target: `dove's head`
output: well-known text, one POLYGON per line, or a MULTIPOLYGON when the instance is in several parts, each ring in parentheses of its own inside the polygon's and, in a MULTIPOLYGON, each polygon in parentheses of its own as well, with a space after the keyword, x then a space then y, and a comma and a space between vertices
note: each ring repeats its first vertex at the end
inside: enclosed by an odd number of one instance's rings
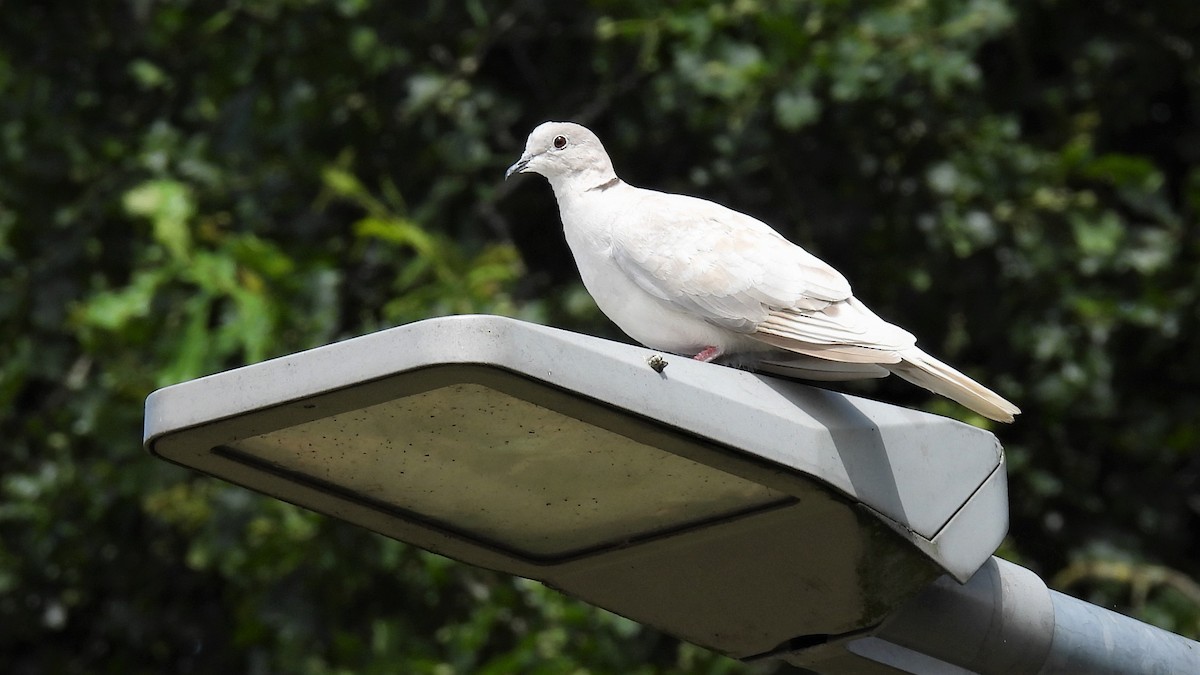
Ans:
POLYGON ((596 135, 583 126, 568 122, 545 122, 534 129, 528 138, 524 152, 519 160, 507 169, 506 178, 515 173, 538 173, 547 178, 554 186, 574 184, 586 189, 606 183, 616 178, 610 159, 596 135))

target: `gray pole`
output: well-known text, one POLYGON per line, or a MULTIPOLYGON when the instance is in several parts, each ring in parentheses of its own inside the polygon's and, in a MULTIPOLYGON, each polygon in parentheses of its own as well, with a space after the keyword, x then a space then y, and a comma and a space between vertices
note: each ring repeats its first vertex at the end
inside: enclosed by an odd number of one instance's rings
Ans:
POLYGON ((1054 591, 1050 591, 1054 607, 1055 627, 1054 640, 1041 673, 1160 673, 1164 674, 1200 673, 1200 644, 1164 630, 1054 591))
POLYGON ((950 673, 1075 675, 1200 674, 1200 643, 1049 589, 1035 573, 993 556, 965 585, 943 576, 889 616, 872 635, 840 640, 842 649, 801 650, 782 657, 789 662, 826 673, 825 668, 846 666, 848 656, 863 668, 860 672, 950 673))

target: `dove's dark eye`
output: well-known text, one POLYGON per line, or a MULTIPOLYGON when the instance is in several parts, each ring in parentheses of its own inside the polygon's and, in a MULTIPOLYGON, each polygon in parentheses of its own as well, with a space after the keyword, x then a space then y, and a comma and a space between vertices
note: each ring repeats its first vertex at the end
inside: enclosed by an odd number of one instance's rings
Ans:
POLYGON ((560 150, 565 148, 568 142, 565 136, 556 136, 553 140, 553 148, 560 150))

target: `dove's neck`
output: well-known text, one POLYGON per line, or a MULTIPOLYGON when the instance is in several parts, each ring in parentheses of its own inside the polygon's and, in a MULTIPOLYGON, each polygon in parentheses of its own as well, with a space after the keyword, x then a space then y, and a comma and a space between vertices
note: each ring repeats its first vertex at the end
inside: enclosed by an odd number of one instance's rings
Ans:
POLYGON ((617 176, 610 162, 603 162, 584 168, 567 172, 548 178, 557 198, 561 202, 572 197, 586 193, 603 192, 620 184, 620 180, 617 176))
POLYGON ((622 192, 630 187, 610 171, 607 175, 602 173, 565 177, 550 181, 564 221, 564 226, 568 229, 579 227, 592 231, 611 218, 612 196, 622 192))
POLYGON ((585 261, 593 252, 607 250, 611 247, 612 225, 620 210, 619 205, 624 203, 619 196, 634 188, 620 181, 610 167, 607 171, 588 171, 558 176, 550 180, 558 205, 566 239, 581 269, 589 264, 585 261))

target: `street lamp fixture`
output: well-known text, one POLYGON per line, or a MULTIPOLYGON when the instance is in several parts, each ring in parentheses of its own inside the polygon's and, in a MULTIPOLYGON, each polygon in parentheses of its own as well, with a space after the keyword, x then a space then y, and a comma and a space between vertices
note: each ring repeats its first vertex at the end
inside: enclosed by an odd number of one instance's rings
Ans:
POLYGON ((988 559, 1007 529, 1004 455, 992 434, 942 417, 669 355, 661 372, 647 364, 652 351, 499 317, 463 316, 423 321, 165 388, 147 400, 145 446, 156 456, 465 562, 537 580, 635 620, 740 659, 760 657, 870 628, 943 573, 964 582, 988 559))

